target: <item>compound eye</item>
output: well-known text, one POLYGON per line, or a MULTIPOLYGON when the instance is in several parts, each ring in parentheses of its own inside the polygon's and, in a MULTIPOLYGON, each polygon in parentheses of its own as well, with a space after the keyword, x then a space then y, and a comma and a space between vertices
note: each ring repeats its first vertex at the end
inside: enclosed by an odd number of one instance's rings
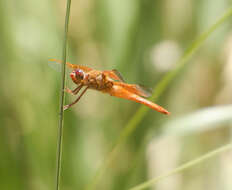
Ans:
POLYGON ((76 78, 79 79, 83 79, 84 77, 84 72, 81 70, 79 69, 75 71, 76 78))

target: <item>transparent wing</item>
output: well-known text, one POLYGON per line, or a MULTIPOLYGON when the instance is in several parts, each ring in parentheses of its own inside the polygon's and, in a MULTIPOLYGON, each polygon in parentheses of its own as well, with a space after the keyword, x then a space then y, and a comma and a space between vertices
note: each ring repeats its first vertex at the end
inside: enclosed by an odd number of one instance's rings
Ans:
POLYGON ((56 61, 53 59, 49 59, 48 64, 48 66, 58 72, 61 72, 61 63, 56 61))
POLYGON ((122 76, 118 70, 114 69, 113 70, 107 71, 103 71, 104 74, 114 80, 122 82, 125 82, 122 76))
POLYGON ((141 95, 140 96, 146 97, 150 97, 152 94, 152 89, 144 86, 142 85, 135 85, 135 86, 137 90, 137 93, 138 91, 141 95))
POLYGON ((125 81, 122 76, 120 72, 118 70, 114 69, 111 71, 121 80, 119 81, 125 82, 125 81))
POLYGON ((153 91, 149 88, 142 86, 144 85, 128 84, 120 82, 115 82, 115 84, 120 86, 127 90, 128 91, 135 94, 143 97, 147 97, 151 96, 152 92, 153 91))
MULTIPOLYGON (((61 60, 53 59, 49 59, 49 66, 53 68, 58 71, 61 71, 61 65, 62 61, 61 60)), ((84 72, 88 72, 92 70, 91 68, 84 66, 80 65, 72 64, 68 62, 66 62, 66 64, 69 68, 74 70, 75 69, 80 69, 84 71, 84 72)))

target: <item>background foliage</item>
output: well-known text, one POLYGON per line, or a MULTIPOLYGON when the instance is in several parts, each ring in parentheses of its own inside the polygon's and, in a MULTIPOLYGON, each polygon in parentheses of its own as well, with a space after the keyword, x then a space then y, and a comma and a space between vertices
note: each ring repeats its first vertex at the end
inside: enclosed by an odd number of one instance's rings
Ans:
MULTIPOLYGON (((60 81, 60 74, 47 66, 48 58, 61 58, 64 16, 66 1, 30 1, 26 0, 16 1, 0 1, 0 56, 1 60, 0 81, 0 180, 0 189, 45 190, 54 188, 59 95, 60 81)), ((99 181, 97 189, 127 189, 155 176, 159 175, 203 154, 231 141, 232 63, 232 38, 230 22, 225 22, 211 36, 190 61, 188 65, 169 86, 157 103, 165 107, 173 114, 169 117, 150 111, 118 152, 114 161, 104 173, 99 181)), ((220 17, 231 4, 230 0, 179 1, 165 0, 161 1, 143 0, 100 0, 96 1, 86 0, 72 1, 69 33, 68 60, 73 63, 86 65, 98 69, 119 69, 128 83, 138 83, 154 87, 168 71, 172 71, 176 66, 177 61, 194 40, 220 17)), ((75 107, 65 112, 62 182, 61 189, 82 189, 90 184, 98 169, 104 162, 114 143, 139 106, 138 104, 104 95, 90 90, 75 107)), ((215 158, 157 183, 152 189, 224 189, 232 189, 231 175, 232 171, 231 160, 232 152, 226 152, 215 158)), ((66 102, 72 101, 74 97, 66 96, 66 102)), ((67 82, 67 86, 74 87, 73 83, 67 82)))

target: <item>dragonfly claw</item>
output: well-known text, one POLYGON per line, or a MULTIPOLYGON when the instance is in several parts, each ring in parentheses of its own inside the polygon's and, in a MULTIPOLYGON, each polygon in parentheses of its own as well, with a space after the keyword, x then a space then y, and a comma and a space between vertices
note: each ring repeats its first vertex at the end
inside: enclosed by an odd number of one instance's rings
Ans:
POLYGON ((74 95, 73 91, 66 87, 65 87, 64 91, 73 95, 74 95))
POLYGON ((64 107, 63 105, 63 109, 64 111, 68 109, 69 107, 69 105, 65 105, 64 107))

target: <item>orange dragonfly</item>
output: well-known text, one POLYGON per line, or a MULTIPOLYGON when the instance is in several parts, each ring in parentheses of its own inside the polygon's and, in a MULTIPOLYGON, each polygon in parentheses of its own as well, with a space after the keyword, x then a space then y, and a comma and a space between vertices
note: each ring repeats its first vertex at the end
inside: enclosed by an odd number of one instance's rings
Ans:
MULTIPOLYGON (((151 94, 148 89, 140 85, 132 84, 127 84, 123 79, 120 73, 116 69, 110 70, 101 71, 90 68, 85 66, 73 64, 67 62, 66 65, 73 70, 70 74, 72 80, 77 86, 73 91, 68 88, 65 89, 68 94, 77 95, 82 88, 85 87, 84 89, 75 101, 69 104, 64 106, 64 110, 65 110, 76 104, 88 89, 92 89, 100 91, 116 97, 122 98, 134 101, 145 105, 152 109, 164 114, 171 114, 167 110, 160 106, 142 97, 149 97, 151 94)), ((54 59, 50 59, 50 62, 61 63, 61 61, 54 59)))

